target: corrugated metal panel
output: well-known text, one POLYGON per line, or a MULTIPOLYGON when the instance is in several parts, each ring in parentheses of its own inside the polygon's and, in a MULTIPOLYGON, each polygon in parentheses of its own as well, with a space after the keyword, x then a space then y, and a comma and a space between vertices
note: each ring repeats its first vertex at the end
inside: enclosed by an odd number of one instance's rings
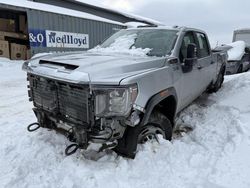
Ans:
MULTIPOLYGON (((98 21, 91 20, 78 18, 64 15, 62 15, 46 12, 35 10, 27 10, 28 24, 29 29, 38 29, 59 31, 77 33, 89 34, 89 47, 91 48, 95 46, 101 42, 109 36, 117 31, 117 30, 125 28, 120 25, 111 24, 98 21)), ((32 53, 48 52, 53 51, 69 51, 82 50, 75 48, 59 48, 39 47, 31 47, 32 53)))
MULTIPOLYGON (((95 46, 101 42, 109 36, 117 31, 117 30, 125 28, 125 26, 109 23, 98 21, 81 18, 59 14, 43 11, 31 9, 9 5, 5 5, 0 3, 1 4, 1 8, 21 12, 27 12, 28 26, 29 29, 46 30, 60 31, 65 32, 89 34, 89 47, 91 48, 95 46)), ((82 50, 78 48, 55 48, 39 46, 40 47, 31 47, 32 54, 44 52, 59 51, 71 51, 82 50)))

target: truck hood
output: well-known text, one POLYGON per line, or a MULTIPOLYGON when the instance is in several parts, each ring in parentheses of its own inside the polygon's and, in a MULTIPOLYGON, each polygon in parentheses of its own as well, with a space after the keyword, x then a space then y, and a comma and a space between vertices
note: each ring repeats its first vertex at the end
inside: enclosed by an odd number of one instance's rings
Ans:
POLYGON ((164 66, 165 61, 167 57, 152 57, 144 56, 142 57, 138 56, 110 54, 105 54, 89 52, 79 52, 77 53, 67 53, 55 54, 44 56, 30 60, 26 68, 23 68, 28 72, 42 76, 49 77, 55 79, 76 83, 106 84, 119 85, 120 81, 125 78, 156 69, 164 66))

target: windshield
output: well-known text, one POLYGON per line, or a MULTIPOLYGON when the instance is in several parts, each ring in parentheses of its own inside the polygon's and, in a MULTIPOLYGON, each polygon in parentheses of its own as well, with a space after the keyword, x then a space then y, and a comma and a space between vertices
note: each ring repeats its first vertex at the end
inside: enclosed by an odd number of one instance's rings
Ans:
POLYGON ((174 46, 175 41, 177 37, 177 31, 175 30, 157 29, 139 29, 137 30, 122 30, 116 33, 106 40, 103 44, 98 47, 100 52, 100 48, 104 50, 105 51, 110 50, 111 52, 122 53, 131 53, 135 55, 144 55, 142 54, 149 56, 157 56, 159 57, 169 55, 174 46))

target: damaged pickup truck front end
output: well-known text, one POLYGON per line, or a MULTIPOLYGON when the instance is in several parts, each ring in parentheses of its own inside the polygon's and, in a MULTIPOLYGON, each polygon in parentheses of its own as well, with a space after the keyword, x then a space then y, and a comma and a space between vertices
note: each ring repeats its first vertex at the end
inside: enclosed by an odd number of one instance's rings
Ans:
POLYGON ((73 144, 67 147, 65 151, 66 155, 70 155, 78 149, 87 149, 89 143, 97 143, 102 144, 101 150, 109 148, 114 148, 117 144, 117 140, 123 137, 124 132, 127 126, 134 126, 140 123, 139 116, 140 112, 132 107, 138 95, 138 89, 137 84, 119 85, 115 83, 108 85, 92 84, 89 73, 85 73, 77 71, 78 66, 76 65, 38 59, 33 60, 32 63, 27 62, 23 64, 23 68, 27 73, 29 101, 33 101, 34 106, 33 110, 37 118, 38 123, 31 124, 28 128, 29 132, 41 127, 55 130, 64 134, 73 144))

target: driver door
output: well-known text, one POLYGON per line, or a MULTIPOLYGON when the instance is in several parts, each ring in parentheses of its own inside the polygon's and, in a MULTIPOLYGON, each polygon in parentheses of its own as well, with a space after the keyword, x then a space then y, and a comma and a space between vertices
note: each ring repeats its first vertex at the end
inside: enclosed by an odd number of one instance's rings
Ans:
MULTIPOLYGON (((184 72, 182 73, 181 84, 181 92, 180 96, 181 104, 180 108, 182 109, 184 108, 192 102, 200 93, 200 89, 199 85, 200 83, 199 72, 197 62, 194 62, 192 71, 185 73, 184 72)), ((182 43, 179 54, 179 60, 181 64, 181 66, 184 62, 185 58, 187 58, 187 50, 188 44, 193 43, 197 45, 196 42, 194 32, 193 32, 189 31, 191 32, 186 32, 183 38, 182 43)))

